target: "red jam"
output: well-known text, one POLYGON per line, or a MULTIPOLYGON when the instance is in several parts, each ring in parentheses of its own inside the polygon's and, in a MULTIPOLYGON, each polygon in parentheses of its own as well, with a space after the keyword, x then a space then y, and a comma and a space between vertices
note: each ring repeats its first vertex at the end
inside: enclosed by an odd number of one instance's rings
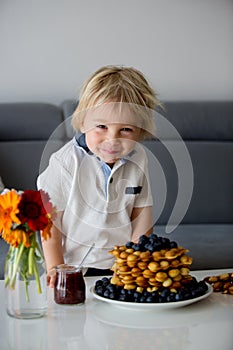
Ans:
POLYGON ((73 266, 63 264, 56 267, 56 277, 54 289, 54 299, 57 304, 81 304, 85 302, 86 296, 86 292, 85 283, 82 271, 78 270, 73 266))

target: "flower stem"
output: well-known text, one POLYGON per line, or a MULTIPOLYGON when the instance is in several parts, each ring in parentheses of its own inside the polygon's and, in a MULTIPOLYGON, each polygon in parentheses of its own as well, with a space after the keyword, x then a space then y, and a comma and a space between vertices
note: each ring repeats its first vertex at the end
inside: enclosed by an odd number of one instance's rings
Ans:
POLYGON ((38 249, 36 238, 36 237, 35 233, 32 237, 31 246, 29 251, 28 260, 28 264, 29 266, 28 271, 29 275, 33 275, 34 273, 35 277, 37 286, 37 290, 40 295, 42 292, 41 288, 40 277, 38 272, 38 268, 35 255, 36 249, 38 249))
POLYGON ((33 274, 33 263, 35 250, 34 246, 32 246, 29 248, 28 261, 28 274, 31 275, 33 274))
POLYGON ((42 292, 41 286, 40 279, 38 271, 38 268, 36 263, 34 263, 34 272, 36 280, 37 286, 37 290, 40 295, 42 292))
POLYGON ((28 288, 29 282, 28 282, 26 277, 23 273, 22 277, 24 282, 26 294, 26 301, 29 302, 30 301, 29 296, 28 288))
POLYGON ((5 287, 8 286, 8 285, 10 281, 10 277, 12 274, 13 266, 12 262, 12 258, 15 259, 15 247, 14 249, 11 245, 8 251, 5 266, 5 279, 4 283, 5 287))
POLYGON ((14 266, 13 271, 10 282, 10 288, 14 289, 15 280, 18 268, 20 261, 21 258, 24 251, 24 247, 25 248, 23 244, 21 244, 17 251, 16 257, 16 261, 14 262, 14 266))

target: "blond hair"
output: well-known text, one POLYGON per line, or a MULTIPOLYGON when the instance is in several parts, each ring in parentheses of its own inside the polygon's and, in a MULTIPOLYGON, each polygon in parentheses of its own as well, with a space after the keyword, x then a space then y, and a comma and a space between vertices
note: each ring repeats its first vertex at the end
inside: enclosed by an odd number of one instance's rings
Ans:
POLYGON ((72 121, 72 125, 75 130, 79 130, 85 117, 85 113, 87 110, 105 103, 112 102, 120 102, 135 105, 137 112, 139 107, 145 111, 142 113, 137 113, 138 117, 143 115, 144 120, 143 124, 144 133, 143 138, 154 137, 155 135, 155 129, 153 117, 153 113, 156 107, 161 105, 154 90, 152 89, 141 72, 132 67, 114 66, 104 66, 91 75, 84 84, 80 95, 80 99, 77 107, 73 114, 72 121))

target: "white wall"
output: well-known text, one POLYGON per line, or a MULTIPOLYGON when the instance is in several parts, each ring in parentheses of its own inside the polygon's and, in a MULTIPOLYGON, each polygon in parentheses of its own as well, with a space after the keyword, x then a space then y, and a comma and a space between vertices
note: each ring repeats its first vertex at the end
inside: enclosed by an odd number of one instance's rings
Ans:
POLYGON ((162 100, 233 100, 233 0, 60 0, 0 0, 0 102, 25 101, 45 101, 60 104, 64 99, 77 97, 83 81, 95 70, 104 64, 120 64, 134 66, 142 71, 159 94, 162 100))

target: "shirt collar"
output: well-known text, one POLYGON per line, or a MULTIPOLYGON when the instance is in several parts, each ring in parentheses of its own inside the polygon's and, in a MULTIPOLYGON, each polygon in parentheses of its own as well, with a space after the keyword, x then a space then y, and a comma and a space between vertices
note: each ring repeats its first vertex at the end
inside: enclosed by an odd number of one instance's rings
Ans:
POLYGON ((76 134, 75 137, 76 144, 80 147, 84 149, 87 153, 92 154, 93 154, 89 149, 87 145, 86 144, 85 134, 80 134, 82 135, 76 134))

